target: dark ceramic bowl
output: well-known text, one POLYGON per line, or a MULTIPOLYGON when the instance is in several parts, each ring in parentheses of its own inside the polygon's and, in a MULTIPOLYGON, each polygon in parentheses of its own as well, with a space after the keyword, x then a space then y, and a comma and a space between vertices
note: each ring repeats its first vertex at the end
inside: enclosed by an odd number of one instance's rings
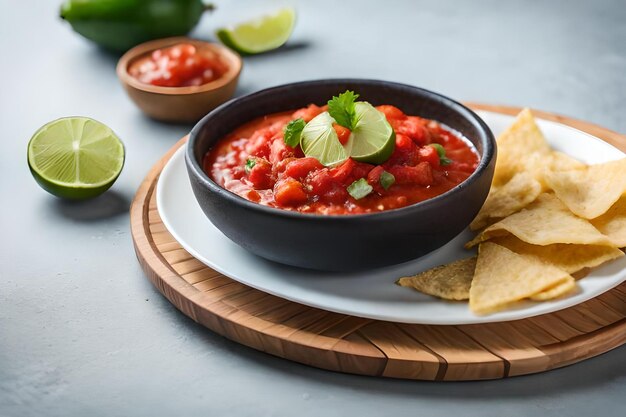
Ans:
POLYGON ((186 163, 192 187, 198 202, 209 220, 235 243, 255 254, 276 262, 313 269, 341 271, 356 270, 395 264, 420 257, 442 246, 466 228, 484 203, 490 187, 495 164, 496 147, 494 137, 487 125, 472 111, 454 100, 433 92, 412 86, 383 81, 352 79, 330 79, 289 84, 267 89, 232 100, 215 109, 194 126, 191 132, 186 153, 186 163), (461 133, 473 143, 480 155, 480 162, 476 171, 465 181, 442 195, 404 208, 369 214, 324 216, 282 210, 254 203, 224 189, 208 177, 202 169, 202 158, 218 140, 243 124, 263 115, 301 108, 311 103, 322 105, 331 97, 348 89, 356 91, 362 99, 375 105, 386 104, 395 105, 406 113, 439 121, 461 133))

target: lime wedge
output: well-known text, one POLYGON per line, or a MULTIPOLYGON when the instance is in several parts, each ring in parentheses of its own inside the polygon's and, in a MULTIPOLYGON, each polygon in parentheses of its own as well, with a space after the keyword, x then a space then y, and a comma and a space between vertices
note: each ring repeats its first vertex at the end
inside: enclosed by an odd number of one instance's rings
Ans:
POLYGON ((345 147, 342 145, 333 126, 334 120, 328 112, 323 112, 308 122, 302 131, 300 146, 302 150, 307 157, 314 157, 325 166, 333 166, 341 163, 348 159, 349 155, 349 150, 352 142, 350 139, 345 147))
POLYGON ((255 54, 268 51, 280 47, 287 41, 293 30, 296 18, 296 11, 292 8, 285 8, 272 15, 264 16, 260 18, 240 24, 234 27, 217 29, 216 36, 227 46, 242 54, 255 54))
POLYGON ((386 161, 390 157, 394 150, 395 144, 395 132, 387 120, 384 114, 366 102, 355 102, 355 108, 356 124, 351 136, 353 142, 350 156, 357 161, 375 164, 380 164, 386 161))
POLYGON ((94 197, 106 191, 115 181, 121 172, 124 162, 124 146, 118 137, 105 125, 92 119, 83 117, 68 117, 53 121, 40 128, 31 139, 28 145, 28 161, 31 172, 41 187, 55 196, 71 199, 84 199, 94 197))

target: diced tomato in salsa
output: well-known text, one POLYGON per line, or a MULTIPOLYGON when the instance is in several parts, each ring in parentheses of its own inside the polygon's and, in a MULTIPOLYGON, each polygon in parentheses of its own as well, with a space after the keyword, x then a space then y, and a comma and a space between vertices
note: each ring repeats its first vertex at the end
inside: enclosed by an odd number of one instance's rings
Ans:
POLYGON ((266 160, 262 158, 256 158, 250 160, 253 161, 253 167, 249 169, 248 178, 250 182, 255 189, 266 189, 271 188, 274 184, 274 180, 272 174, 272 165, 266 160))
POLYGON ((419 149, 419 160, 422 161, 427 162, 434 168, 440 168, 440 159, 438 154, 435 148, 431 146, 425 146, 419 149))
POLYGON ((217 53, 204 49, 200 50, 190 43, 181 43, 170 47, 155 50, 151 54, 132 63, 129 69, 129 74, 142 83, 165 87, 180 87, 199 86, 218 79, 228 71, 228 66, 217 53))
MULTIPOLYGON (((478 155, 468 142, 452 131, 435 121, 404 114, 399 108, 389 105, 378 106, 396 132, 395 148, 390 158, 381 165, 373 165, 349 159, 335 167, 325 167, 315 158, 305 157, 299 146, 292 148, 284 144, 282 130, 289 121, 299 118, 309 121, 316 116, 326 110, 326 106, 312 105, 299 110, 269 115, 253 121, 239 128, 224 138, 204 157, 204 169, 218 184, 248 200, 272 207, 301 212, 333 215, 377 212, 407 206, 439 195, 451 189, 468 178, 478 165, 478 155), (370 194, 358 200, 352 197, 347 190, 348 186, 363 177, 374 189, 370 194), (450 162, 442 165, 436 149, 429 144, 442 145, 450 162), (394 182, 385 186, 380 182, 384 173, 393 175, 394 182)), ((342 143, 348 140, 351 131, 338 125, 333 125, 342 143)))
POLYGON ((349 129, 335 123, 333 127, 337 134, 339 140, 342 145, 345 145, 348 141, 351 133, 349 129))
POLYGON ((297 179, 302 179, 306 177, 311 171, 318 170, 323 168, 323 166, 317 159, 309 157, 299 158, 291 159, 286 166, 284 171, 287 176, 297 179))

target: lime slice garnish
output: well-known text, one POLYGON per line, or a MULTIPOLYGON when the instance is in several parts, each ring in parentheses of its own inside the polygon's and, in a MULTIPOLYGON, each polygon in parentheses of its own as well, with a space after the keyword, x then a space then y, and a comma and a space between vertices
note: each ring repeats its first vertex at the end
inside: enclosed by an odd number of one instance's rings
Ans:
POLYGON ((31 172, 38 183, 47 191, 59 197, 73 199, 84 199, 94 197, 106 191, 115 181, 121 172, 124 162, 124 147, 121 141, 106 125, 87 117, 68 117, 53 121, 40 128, 31 139, 28 145, 28 161, 31 172))
POLYGON ((219 29, 216 33, 217 36, 224 44, 242 54, 255 54, 268 51, 280 47, 287 41, 293 30, 296 18, 296 11, 292 8, 284 8, 273 14, 240 24, 234 27, 219 29))
POLYGON ((352 135, 352 139, 353 143, 350 156, 357 161, 375 164, 380 164, 386 161, 390 157, 394 150, 395 144, 395 132, 387 120, 384 114, 366 102, 355 102, 355 109, 356 123, 352 135))
POLYGON ((334 120, 328 112, 323 112, 308 122, 302 131, 300 145, 302 150, 306 156, 315 158, 321 163, 326 166, 333 166, 341 163, 348 159, 350 153, 349 150, 353 140, 349 140, 346 146, 342 145, 333 126, 334 120))

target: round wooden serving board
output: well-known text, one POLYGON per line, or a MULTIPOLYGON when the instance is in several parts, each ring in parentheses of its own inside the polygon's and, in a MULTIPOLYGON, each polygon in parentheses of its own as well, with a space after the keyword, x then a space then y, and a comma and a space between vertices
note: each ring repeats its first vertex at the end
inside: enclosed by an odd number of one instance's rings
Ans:
MULTIPOLYGON (((207 267, 184 250, 166 229, 156 208, 155 187, 162 169, 175 150, 185 142, 183 138, 154 166, 140 187, 131 206, 131 228, 137 256, 146 274, 163 295, 183 313, 215 332, 234 341, 267 353, 304 364, 334 371, 366 375, 425 380, 469 380, 492 379, 540 372, 568 365, 603 353, 626 343, 626 283, 596 298, 574 307, 557 312, 523 320, 488 324, 452 326, 417 325, 378 321, 329 312, 285 300, 245 286, 207 267)), ((569 125, 603 139, 621 149, 626 151, 626 137, 598 126, 536 110, 537 117, 569 125)), ((515 115, 519 108, 470 104, 474 108, 515 115)))

